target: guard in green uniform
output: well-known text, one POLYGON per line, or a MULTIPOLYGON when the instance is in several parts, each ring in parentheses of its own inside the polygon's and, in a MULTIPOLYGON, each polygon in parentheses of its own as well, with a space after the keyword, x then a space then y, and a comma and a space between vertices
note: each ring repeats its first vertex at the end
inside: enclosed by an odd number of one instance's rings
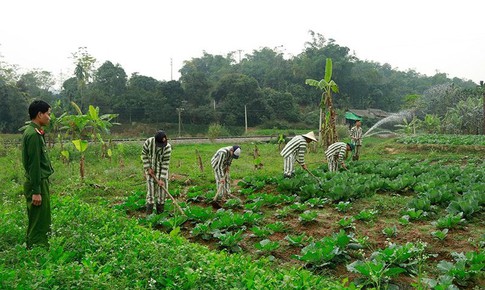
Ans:
POLYGON ((24 193, 27 205, 28 223, 26 244, 28 249, 35 245, 49 247, 48 238, 48 233, 50 232, 51 224, 50 196, 49 189, 49 177, 54 171, 51 165, 47 150, 42 127, 48 125, 50 121, 51 108, 49 104, 43 101, 38 100, 31 103, 29 107, 29 113, 31 122, 26 128, 23 134, 22 147, 22 159, 26 180, 24 184, 24 193))

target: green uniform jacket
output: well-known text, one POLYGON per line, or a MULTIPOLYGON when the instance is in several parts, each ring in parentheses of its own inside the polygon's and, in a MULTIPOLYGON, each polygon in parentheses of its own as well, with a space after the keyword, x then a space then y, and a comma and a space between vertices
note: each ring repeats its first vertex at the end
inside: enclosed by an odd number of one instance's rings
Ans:
POLYGON ((35 123, 31 122, 24 131, 22 145, 22 160, 25 171, 25 176, 30 184, 31 188, 30 192, 26 192, 25 195, 40 194, 41 192, 41 180, 47 178, 54 173, 48 154, 42 129, 35 123))

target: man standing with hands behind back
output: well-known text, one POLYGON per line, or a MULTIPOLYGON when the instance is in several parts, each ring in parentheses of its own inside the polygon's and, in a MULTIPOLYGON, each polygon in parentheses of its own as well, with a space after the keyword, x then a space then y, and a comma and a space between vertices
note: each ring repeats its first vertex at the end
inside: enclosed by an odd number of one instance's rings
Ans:
POLYGON ((48 155, 42 127, 48 125, 50 121, 51 108, 49 104, 40 100, 36 100, 31 103, 28 109, 31 123, 27 125, 22 138, 22 161, 25 172, 26 180, 24 184, 24 193, 27 205, 28 223, 26 242, 27 249, 31 249, 35 244, 49 248, 48 235, 51 229, 51 215, 49 185, 49 177, 54 172, 48 155))
POLYGON ((159 130, 154 136, 147 139, 144 143, 142 153, 143 169, 144 167, 147 183, 147 194, 146 199, 147 215, 153 214, 154 204, 156 204, 156 209, 158 214, 163 213, 166 195, 164 190, 162 188, 167 189, 168 185, 168 177, 170 160, 172 148, 168 142, 166 134, 163 130, 159 130))

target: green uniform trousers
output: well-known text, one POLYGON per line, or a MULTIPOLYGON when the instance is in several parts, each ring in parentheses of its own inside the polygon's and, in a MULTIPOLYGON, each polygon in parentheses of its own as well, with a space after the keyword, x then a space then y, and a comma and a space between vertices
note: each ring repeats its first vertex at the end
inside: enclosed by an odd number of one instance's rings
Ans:
POLYGON ((27 238, 26 240, 27 248, 32 248, 32 246, 37 245, 49 247, 48 238, 48 234, 51 229, 51 213, 50 202, 49 183, 48 179, 41 179, 41 190, 42 202, 40 206, 36 206, 32 205, 32 195, 30 194, 31 190, 31 185, 29 181, 24 182, 24 191, 26 199, 28 219, 27 238))

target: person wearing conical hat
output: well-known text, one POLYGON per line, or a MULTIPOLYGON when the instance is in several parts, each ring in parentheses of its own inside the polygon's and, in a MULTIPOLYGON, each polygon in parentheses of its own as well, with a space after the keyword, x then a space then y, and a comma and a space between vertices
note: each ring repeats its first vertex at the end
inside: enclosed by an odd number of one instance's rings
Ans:
POLYGON ((294 174, 294 163, 297 162, 301 165, 303 169, 307 170, 307 167, 305 163, 304 157, 307 148, 307 144, 313 141, 317 143, 317 140, 312 130, 311 132, 302 135, 298 135, 292 138, 286 145, 283 149, 280 154, 284 159, 284 178, 291 178, 294 174))

